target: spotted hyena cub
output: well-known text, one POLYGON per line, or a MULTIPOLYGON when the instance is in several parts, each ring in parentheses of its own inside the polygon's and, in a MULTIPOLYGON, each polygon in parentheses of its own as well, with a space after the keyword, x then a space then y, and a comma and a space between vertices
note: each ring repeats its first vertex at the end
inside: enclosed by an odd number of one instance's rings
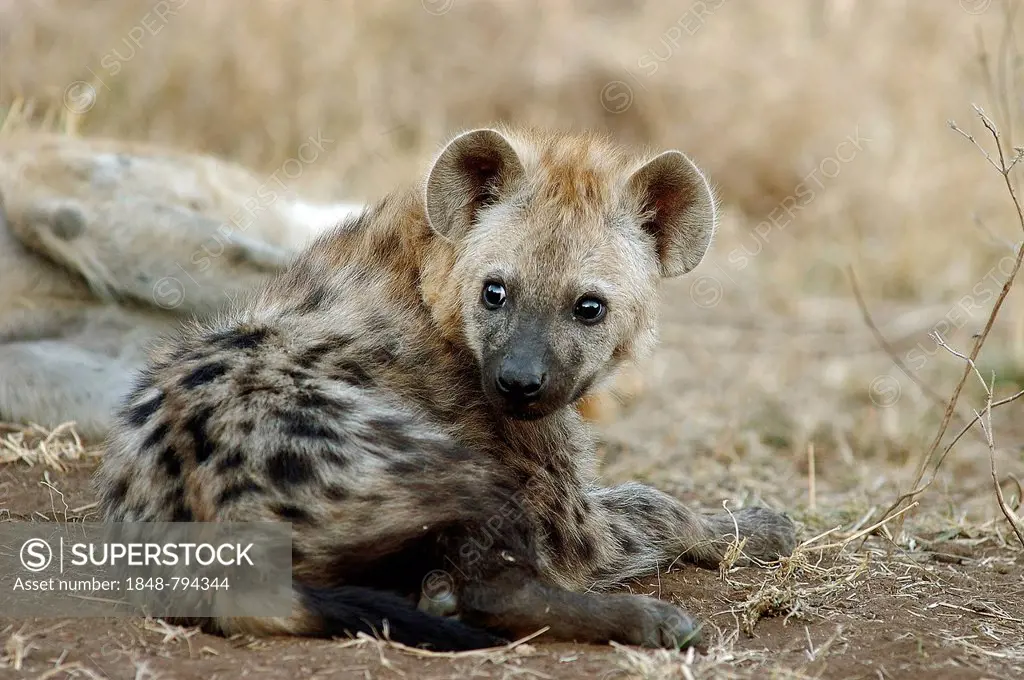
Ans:
POLYGON ((666 494, 636 482, 602 488, 594 479, 592 435, 572 405, 623 363, 647 352, 655 341, 658 281, 695 268, 711 243, 716 209, 707 181, 685 155, 673 150, 648 158, 630 156, 600 139, 484 129, 461 134, 442 149, 421 188, 391 194, 357 218, 316 241, 287 271, 219 322, 190 329, 158 349, 122 409, 98 477, 106 517, 112 521, 284 521, 293 524, 295 611, 286 619, 218 619, 205 624, 214 631, 339 636, 387 630, 394 641, 443 649, 478 648, 548 627, 548 638, 672 647, 693 642, 697 626, 683 610, 654 598, 598 592, 679 560, 715 567, 738 532, 749 558, 769 560, 792 552, 795 526, 784 514, 757 507, 732 514, 699 514, 666 494), (450 579, 451 592, 433 593, 428 573, 450 579))

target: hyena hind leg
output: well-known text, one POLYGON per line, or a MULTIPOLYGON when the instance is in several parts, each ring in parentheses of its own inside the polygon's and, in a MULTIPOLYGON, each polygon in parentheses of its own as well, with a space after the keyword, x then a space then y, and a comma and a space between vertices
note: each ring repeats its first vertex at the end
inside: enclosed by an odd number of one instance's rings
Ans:
POLYGON ((503 514, 504 520, 496 522, 493 516, 448 541, 447 555, 456 582, 454 602, 462 621, 515 639, 545 629, 547 639, 599 644, 610 642, 661 648, 681 648, 699 641, 699 628, 686 612, 669 603, 645 596, 577 592, 555 585, 539 569, 531 528, 522 523, 508 521, 508 514, 503 514))
POLYGON ((530 634, 547 627, 546 636, 554 640, 599 644, 611 642, 657 648, 681 648, 691 646, 700 640, 699 627, 685 611, 667 602, 640 595, 584 593, 567 590, 550 584, 527 569, 510 568, 492 578, 478 580, 466 585, 459 594, 459 609, 462 620, 516 638, 530 634))
MULTIPOLYGON (((350 635, 358 632, 379 633, 386 624, 394 640, 408 644, 424 644, 441 649, 463 649, 487 646, 522 637, 546 628, 546 639, 584 643, 616 642, 651 647, 678 648, 697 643, 700 629, 686 612, 667 602, 636 595, 575 592, 553 584, 542 572, 534 545, 534 529, 525 521, 495 523, 495 517, 508 517, 498 506, 506 496, 500 487, 488 488, 474 475, 479 492, 477 499, 481 510, 475 518, 443 531, 436 540, 438 549, 420 571, 442 572, 450 581, 451 590, 430 606, 415 608, 410 601, 360 586, 323 587, 300 583, 296 591, 304 614, 295 622, 300 628, 291 632, 320 636, 350 635), (457 619, 438 617, 440 613, 457 613, 457 619)), ((422 557, 415 548, 377 562, 373 571, 386 574, 395 562, 412 563, 422 557)), ((387 536, 376 536, 377 544, 390 542, 387 536)), ((428 582, 420 572, 418 582, 423 589, 428 582)), ((429 521, 437 521, 436 517, 423 516, 429 521)))
MULTIPOLYGON (((421 479, 380 467, 359 476, 359 485, 340 484, 310 491, 303 504, 289 507, 294 527, 292 588, 295 605, 293 615, 286 618, 222 618, 207 623, 208 632, 264 634, 282 633, 322 638, 349 637, 362 633, 373 636, 384 636, 399 643, 442 651, 456 651, 498 646, 508 641, 497 633, 458 619, 441 616, 449 612, 424 611, 414 605, 430 575, 446 564, 439 548, 444 527, 462 524, 488 502, 486 491, 481 499, 468 494, 469 486, 442 474, 421 479), (352 517, 365 517, 363 521, 353 522, 352 517)), ((219 521, 251 521, 254 516, 264 516, 259 504, 242 499, 217 515, 219 521)), ((221 493, 238 483, 231 482, 217 493, 221 493)))
MULTIPOLYGON (((527 635, 547 627, 547 639, 588 643, 616 642, 654 647, 681 647, 697 641, 697 627, 686 612, 668 603, 641 596, 574 592, 552 583, 541 568, 535 545, 535 528, 525 514, 514 520, 509 518, 514 496, 502 483, 467 464, 456 467, 424 458, 426 469, 446 469, 444 481, 405 474, 400 464, 376 477, 362 475, 363 480, 374 479, 368 488, 354 489, 330 510, 339 518, 363 515, 374 492, 386 494, 386 506, 391 509, 387 525, 364 523, 314 550, 301 531, 295 542, 301 553, 318 555, 316 564, 297 564, 294 575, 298 608, 296 616, 279 624, 284 632, 321 637, 381 633, 386 625, 393 640, 414 645, 426 644, 438 649, 463 649, 487 646, 527 635), (427 583, 426 576, 442 572, 452 588, 441 606, 454 606, 458 619, 444 619, 415 607, 414 600, 427 583), (422 534, 425 526, 439 526, 437 533, 422 534), (411 595, 408 601, 383 591, 411 595)), ((239 632, 231 622, 222 622, 223 633, 239 632)), ((316 516, 310 527, 323 526, 316 516)))

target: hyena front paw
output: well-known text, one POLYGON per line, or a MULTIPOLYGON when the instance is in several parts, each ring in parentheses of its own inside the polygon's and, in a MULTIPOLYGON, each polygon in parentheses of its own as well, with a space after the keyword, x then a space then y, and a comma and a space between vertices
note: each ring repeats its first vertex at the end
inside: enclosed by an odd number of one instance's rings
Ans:
POLYGON ((726 513, 715 516, 716 525, 725 539, 735 540, 737 529, 741 540, 745 538, 746 542, 743 547, 743 556, 734 563, 738 566, 748 566, 753 561, 771 561, 782 557, 791 555, 796 545, 796 525, 786 514, 762 507, 749 507, 730 514, 726 513))
POLYGON ((620 638, 614 641, 651 648, 681 649, 695 645, 700 639, 700 627, 687 612, 667 602, 644 596, 624 596, 628 612, 622 617, 623 625, 620 638))

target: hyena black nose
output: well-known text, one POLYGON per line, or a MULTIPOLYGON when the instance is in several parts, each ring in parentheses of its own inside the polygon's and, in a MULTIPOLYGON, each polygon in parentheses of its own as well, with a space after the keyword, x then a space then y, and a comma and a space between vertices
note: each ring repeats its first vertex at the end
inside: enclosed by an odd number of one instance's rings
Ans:
POLYGON ((525 366, 507 360, 501 363, 496 379, 496 386, 499 393, 509 400, 524 403, 532 402, 540 398, 547 383, 547 374, 537 367, 525 366))

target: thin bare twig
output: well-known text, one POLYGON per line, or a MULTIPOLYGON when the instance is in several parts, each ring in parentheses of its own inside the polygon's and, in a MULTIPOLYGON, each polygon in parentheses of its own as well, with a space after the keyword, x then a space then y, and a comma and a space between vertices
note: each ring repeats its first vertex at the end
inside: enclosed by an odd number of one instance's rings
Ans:
MULTIPOLYGON (((936 465, 931 478, 926 483, 926 487, 934 478, 937 468, 941 466, 942 462, 955 445, 962 437, 966 432, 972 428, 974 424, 978 422, 979 418, 976 413, 974 418, 964 426, 953 440, 947 446, 937 460, 936 465)), ((999 407, 1014 401, 1024 396, 1024 389, 1012 395, 992 404, 993 408, 999 407)))
POLYGON ((819 546, 808 546, 806 541, 799 549, 804 549, 810 551, 823 551, 836 548, 843 549, 848 545, 859 538, 868 536, 889 522, 901 517, 919 504, 915 501, 892 515, 885 516, 880 520, 870 526, 860 530, 849 536, 839 541, 819 546))
POLYGON ((816 458, 815 454, 814 443, 810 442, 808 445, 808 496, 809 508, 813 513, 816 509, 816 503, 817 499, 816 488, 816 458))
POLYGON ((994 435, 991 419, 992 403, 995 378, 994 372, 990 383, 986 384, 979 374, 977 375, 986 389, 986 406, 983 412, 984 417, 976 412, 976 416, 980 419, 980 423, 988 444, 989 451, 990 469, 997 500, 1001 511, 1023 547, 1024 547, 1024 524, 1005 500, 996 469, 994 435))
POLYGON ((986 406, 980 414, 975 410, 975 421, 979 422, 989 450, 990 468, 997 499, 1000 508, 1011 527, 1024 548, 1024 535, 1021 530, 1022 522, 1013 509, 1006 503, 998 477, 995 464, 995 455, 994 432, 991 420, 995 379, 995 373, 987 383, 972 359, 954 349, 938 337, 939 346, 951 354, 965 361, 978 379, 986 394, 986 406))
MULTIPOLYGON (((996 300, 983 329, 977 337, 969 355, 965 357, 968 361, 948 403, 936 435, 922 460, 912 485, 913 491, 901 495, 887 511, 886 516, 902 506, 904 502, 913 500, 923 489, 921 483, 935 456, 953 416, 961 392, 972 370, 976 370, 973 366, 992 328, 1000 310, 1016 278, 1024 260, 1024 243, 1018 248, 1013 267, 996 300)), ((974 105, 975 111, 994 139, 997 152, 998 164, 986 150, 970 135, 957 126, 953 121, 948 122, 951 128, 972 142, 983 154, 1003 178, 1008 193, 1014 206, 1021 229, 1024 231, 1024 211, 1010 176, 1011 171, 1024 152, 1016 149, 1014 158, 1008 160, 1004 152, 1001 135, 997 128, 980 107, 974 105)))
MULTIPOLYGON (((878 345, 886 352, 902 373, 918 386, 921 391, 939 406, 945 406, 945 399, 936 391, 914 374, 900 357, 884 335, 876 325, 864 299, 857 276, 852 266, 847 266, 847 274, 857 303, 865 323, 871 331, 878 345)), ((958 417, 966 422, 966 418, 957 412, 958 417)))
POLYGON ((538 630, 503 646, 456 652, 439 652, 408 646, 385 637, 384 639, 374 637, 362 632, 358 633, 356 638, 340 642, 337 647, 342 648, 372 644, 382 647, 385 646, 400 650, 411 655, 428 658, 442 658, 453 659, 491 656, 505 652, 513 652, 535 638, 541 636, 549 630, 551 626, 546 626, 538 630))

